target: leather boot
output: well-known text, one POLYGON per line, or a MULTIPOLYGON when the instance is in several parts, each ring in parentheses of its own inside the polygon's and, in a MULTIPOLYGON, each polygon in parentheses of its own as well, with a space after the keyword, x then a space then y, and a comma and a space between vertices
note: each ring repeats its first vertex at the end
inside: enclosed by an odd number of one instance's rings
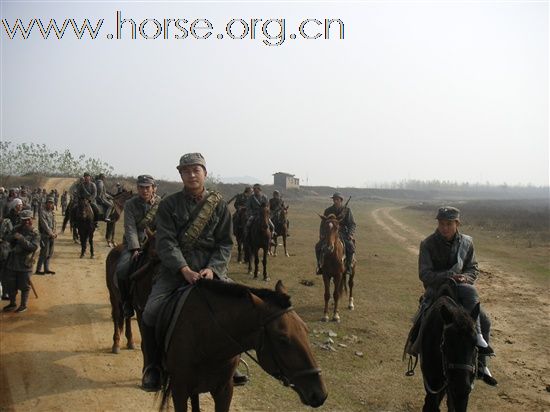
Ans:
POLYGON ((159 350, 156 340, 155 329, 156 328, 148 326, 143 323, 142 326, 142 346, 147 358, 149 362, 145 367, 143 371, 142 382, 142 389, 149 392, 155 392, 161 390, 161 372, 159 350))
POLYGON ((491 386, 497 386, 498 382, 492 375, 487 365, 487 356, 481 354, 478 359, 478 370, 477 375, 478 379, 481 379, 485 383, 491 386))

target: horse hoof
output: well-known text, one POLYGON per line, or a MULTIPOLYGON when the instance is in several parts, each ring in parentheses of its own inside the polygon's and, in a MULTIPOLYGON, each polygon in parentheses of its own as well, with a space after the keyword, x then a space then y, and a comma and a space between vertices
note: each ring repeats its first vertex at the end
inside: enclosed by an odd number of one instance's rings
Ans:
POLYGON ((265 277, 264 276, 263 281, 268 282, 270 279, 270 277, 265 277))
POLYGON ((349 304, 348 307, 349 310, 354 310, 354 304, 352 303, 353 304, 349 304))
POLYGON ((94 255, 92 255, 91 254, 90 259, 94 259, 94 255))
POLYGON ((120 352, 120 348, 117 346, 113 346, 112 349, 112 353, 115 354, 119 354, 120 352))
POLYGON ((323 322, 328 322, 329 318, 328 315, 326 315, 320 320, 323 322))
POLYGON ((338 314, 337 314, 333 316, 332 321, 335 322, 340 322, 340 318, 338 314))
POLYGON ((286 258, 287 257, 290 257, 290 254, 289 253, 285 253, 286 258))
POLYGON ((84 256, 84 254, 81 254, 80 256, 81 260, 84 256))
POLYGON ((131 344, 130 341, 127 345, 127 349, 132 350, 136 349, 135 348, 135 344, 132 342, 131 344))

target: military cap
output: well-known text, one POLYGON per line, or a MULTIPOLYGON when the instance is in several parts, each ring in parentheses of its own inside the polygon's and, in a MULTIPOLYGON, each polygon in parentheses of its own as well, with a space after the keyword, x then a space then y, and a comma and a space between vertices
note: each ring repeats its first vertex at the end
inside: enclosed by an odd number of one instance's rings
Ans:
POLYGON ((438 211, 436 218, 438 220, 459 220, 460 218, 460 210, 454 207, 449 206, 446 206, 439 208, 438 211))
POLYGON ((21 220, 25 220, 32 219, 33 217, 33 212, 30 210, 24 210, 20 212, 19 216, 21 220))
POLYGON ((47 198, 46 202, 49 203, 54 203, 54 198, 52 197, 47 197, 47 198))
POLYGON ((331 197, 332 199, 336 198, 340 198, 342 200, 344 199, 342 194, 339 192, 335 192, 331 197))
POLYGON ((277 190, 274 190, 273 194, 275 195, 275 194, 279 195, 281 193, 277 190))
POLYGON ((256 188, 261 190, 262 189, 260 184, 256 183, 258 184, 254 184, 253 187, 255 190, 256 188))
POLYGON ((140 186, 153 186, 156 184, 154 178, 150 175, 144 174, 146 175, 139 175, 137 179, 137 185, 140 186))
POLYGON ((178 167, 177 166, 178 170, 185 166, 195 165, 199 165, 204 167, 206 170, 206 163, 204 158, 201 153, 195 152, 197 153, 188 153, 181 156, 178 167))
POLYGON ((86 172, 82 175, 85 177, 91 177, 91 174, 88 172, 86 172))

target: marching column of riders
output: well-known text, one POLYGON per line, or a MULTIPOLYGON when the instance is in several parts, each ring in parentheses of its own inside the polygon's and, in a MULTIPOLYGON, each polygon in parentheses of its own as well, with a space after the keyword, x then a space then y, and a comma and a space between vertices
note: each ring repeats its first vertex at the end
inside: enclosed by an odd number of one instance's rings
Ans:
MULTIPOLYGON (((218 192, 207 190, 204 185, 207 175, 206 161, 200 153, 189 153, 181 156, 177 169, 183 184, 183 189, 162 199, 156 194, 156 183, 152 176, 145 174, 137 178, 137 195, 124 204, 124 249, 117 265, 116 276, 126 318, 133 315, 130 274, 137 270, 137 263, 149 239, 154 233, 160 266, 144 309, 141 326, 142 344, 150 363, 143 368, 142 386, 145 391, 156 391, 160 389, 163 371, 160 352, 156 339, 155 330, 162 306, 173 292, 185 285, 192 285, 200 279, 217 279, 230 282, 227 272, 233 242, 231 234, 239 209, 246 208, 245 237, 252 223, 266 204, 273 212, 285 207, 279 192, 275 191, 272 199, 268 200, 259 184, 249 187, 233 198, 236 211, 232 219, 227 204, 218 192)), ((3 220, 0 229, 2 283, 5 287, 10 304, 3 311, 26 311, 34 253, 42 246, 36 272, 54 274, 49 265, 56 233, 54 209, 57 205, 57 194, 43 198, 44 191, 36 191, 29 197, 23 189, 17 193, 13 188, 7 196, 0 187, 0 202, 3 220), (33 227, 33 217, 39 214, 39 231, 33 227), (17 290, 22 292, 20 307, 16 305, 17 290)), ((423 314, 433 302, 435 293, 442 284, 450 282, 454 287, 460 304, 469 311, 480 302, 474 283, 479 274, 472 238, 459 232, 460 211, 453 207, 442 207, 437 214, 437 229, 421 243, 419 255, 419 277, 426 288, 407 341, 407 352, 416 357, 423 314)), ((345 270, 350 273, 355 255, 355 240, 356 224, 351 209, 341 193, 335 192, 332 197, 333 204, 324 211, 324 216, 334 215, 339 221, 340 238, 345 247, 345 270)), ((93 210, 96 222, 102 214, 107 221, 113 206, 112 198, 106 193, 102 174, 93 182, 88 172, 71 191, 72 201, 86 201, 93 210), (99 212, 98 203, 105 209, 104 213, 99 212)), ((489 344, 491 321, 482 309, 476 322, 479 357, 478 377, 491 386, 498 383, 487 368, 487 357, 495 354, 489 344)), ((321 236, 314 249, 317 261, 317 274, 320 274, 325 250, 324 240, 321 236)), ((70 202, 66 202, 69 194, 65 191, 61 197, 62 212, 68 213, 70 202)), ((234 384, 246 384, 247 377, 236 372, 234 384)), ((274 231, 273 222, 269 228, 274 231)))

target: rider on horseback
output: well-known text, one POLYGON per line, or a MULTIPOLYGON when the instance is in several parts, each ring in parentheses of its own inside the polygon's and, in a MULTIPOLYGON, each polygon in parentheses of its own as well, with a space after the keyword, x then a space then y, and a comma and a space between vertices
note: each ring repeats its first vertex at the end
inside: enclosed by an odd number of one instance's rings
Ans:
MULTIPOLYGON (((156 218, 157 232, 156 248, 161 264, 159 276, 155 280, 143 314, 142 336, 143 346, 148 358, 153 361, 144 368, 142 386, 144 390, 155 391, 160 389, 160 359, 155 334, 155 327, 158 323, 162 305, 174 291, 183 286, 194 283, 201 278, 214 279, 212 278, 227 279, 227 266, 229 262, 233 243, 231 235, 231 218, 227 205, 218 193, 207 191, 204 186, 207 174, 205 158, 199 153, 190 153, 182 156, 177 168, 184 184, 183 190, 167 196, 160 204, 156 218)), ((242 376, 234 378, 236 384, 243 384, 247 377, 242 376)))
POLYGON ((97 192, 97 188, 94 182, 92 182, 90 173, 86 172, 83 175, 83 179, 78 185, 76 189, 76 195, 79 200, 87 200, 92 208, 94 219, 96 225, 99 218, 99 210, 96 203, 97 192))
MULTIPOLYGON (((459 209, 447 206, 439 209, 437 214, 438 226, 434 233, 421 242, 419 256, 419 276, 425 288, 425 292, 423 296, 410 333, 407 346, 408 353, 415 356, 416 341, 418 336, 423 315, 428 307, 433 303, 437 290, 446 282, 451 280, 451 284, 457 284, 454 288, 458 301, 470 313, 479 302, 478 292, 474 285, 479 273, 472 238, 459 232, 460 220, 460 213, 459 209)), ((479 354, 479 364, 478 377, 491 386, 495 386, 498 382, 492 376, 487 366, 487 357, 495 354, 488 344, 490 333, 490 321, 485 311, 481 310, 477 320, 477 343, 479 354)))
POLYGON ((97 190, 97 198, 96 196, 97 203, 103 206, 105 210, 104 217, 105 222, 109 222, 111 220, 110 217, 114 207, 113 203, 112 198, 107 192, 105 186, 104 179, 105 181, 105 175, 101 172, 97 177, 95 182, 97 190))
MULTIPOLYGON (((324 216, 334 215, 340 220, 339 233, 345 247, 345 274, 351 274, 355 250, 355 243, 354 238, 356 226, 351 209, 348 207, 343 205, 344 198, 340 192, 335 192, 331 198, 333 199, 333 205, 324 210, 324 216)), ((320 229, 320 240, 315 247, 317 262, 317 274, 321 275, 323 238, 323 234, 320 229)))
MULTIPOLYGON (((271 221, 275 221, 282 209, 284 209, 286 206, 283 199, 282 199, 278 190, 273 191, 273 197, 269 201, 270 210, 271 216, 271 221)), ((289 237, 288 229, 289 223, 286 219, 287 231, 286 237, 289 237)), ((277 224, 282 224, 285 222, 280 222, 277 224)))
MULTIPOLYGON (((244 189, 244 192, 239 194, 234 197, 235 201, 234 202, 235 212, 233 215, 233 225, 234 229, 237 226, 238 222, 238 218, 239 210, 242 208, 246 208, 249 197, 252 195, 252 187, 248 186, 244 189)), ((228 203, 228 205, 231 201, 231 199, 228 203)))
MULTIPOLYGON (((268 204, 268 200, 265 194, 262 193, 262 189, 260 184, 254 184, 253 189, 253 194, 248 198, 246 206, 246 210, 247 220, 244 233, 245 239, 247 238, 249 231, 250 227, 254 221, 260 217, 260 213, 263 206, 268 204)), ((272 235, 275 236, 274 225, 270 218, 269 224, 272 235)))
POLYGON ((147 238, 147 231, 155 232, 155 216, 161 199, 156 193, 156 183, 153 177, 149 175, 140 175, 137 179, 137 189, 138 195, 126 202, 124 206, 124 230, 123 243, 125 247, 118 261, 116 272, 117 276, 119 289, 123 306, 124 318, 132 317, 134 314, 130 291, 130 271, 138 259, 142 251, 142 248, 147 238))

